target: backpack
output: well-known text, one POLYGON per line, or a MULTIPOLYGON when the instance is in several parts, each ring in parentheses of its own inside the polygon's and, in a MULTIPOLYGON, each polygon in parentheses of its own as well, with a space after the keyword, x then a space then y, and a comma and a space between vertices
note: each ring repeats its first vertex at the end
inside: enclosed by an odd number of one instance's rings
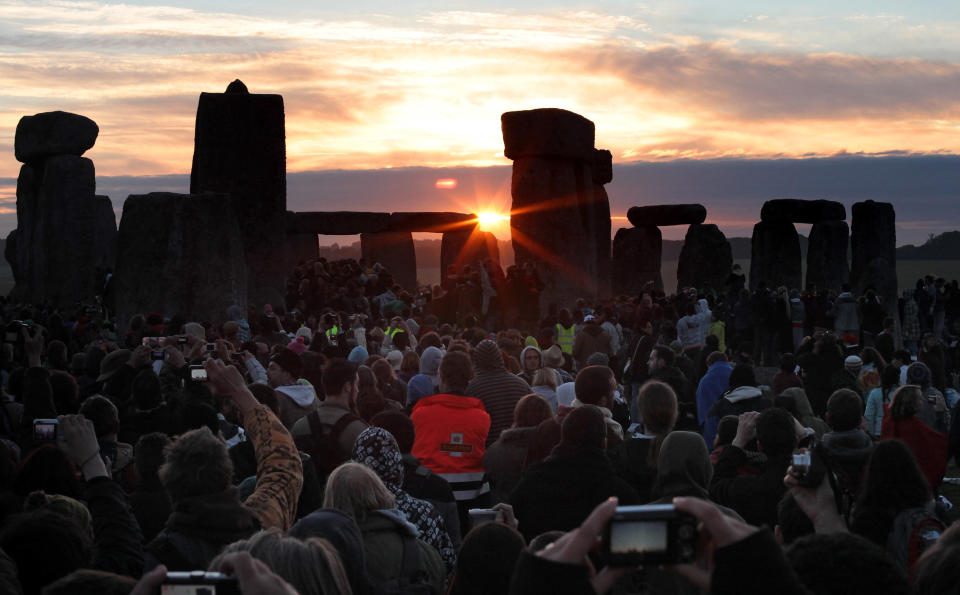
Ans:
POLYGON ((912 572, 913 566, 923 553, 938 540, 945 527, 944 523, 927 507, 917 507, 903 510, 898 513, 894 520, 892 529, 887 539, 887 549, 902 567, 912 572))
POLYGON ((296 437, 295 442, 298 449, 307 453, 312 460, 322 486, 324 485, 329 474, 338 466, 349 458, 350 452, 341 452, 338 442, 341 434, 353 421, 363 421, 359 417, 349 411, 344 414, 332 425, 325 424, 320 421, 318 412, 315 410, 306 416, 309 425, 310 433, 296 437))
POLYGON ((429 582, 426 572, 421 569, 421 561, 419 547, 415 538, 408 535, 403 537, 403 555, 400 576, 373 586, 372 593, 376 595, 433 595, 433 589, 429 582))

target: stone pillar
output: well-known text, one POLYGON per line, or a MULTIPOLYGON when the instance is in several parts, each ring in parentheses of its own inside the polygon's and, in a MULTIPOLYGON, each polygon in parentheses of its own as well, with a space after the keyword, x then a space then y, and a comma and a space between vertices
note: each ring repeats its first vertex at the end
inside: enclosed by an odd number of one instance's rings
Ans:
POLYGON ((411 232, 382 232, 378 233, 361 233, 361 256, 371 264, 378 262, 389 270, 396 282, 409 291, 413 291, 417 285, 417 273, 416 258, 413 240, 411 232))
POLYGON ((594 218, 595 239, 597 252, 597 280, 599 297, 610 297, 612 290, 612 281, 611 234, 612 230, 609 200, 604 185, 612 181, 612 155, 610 151, 595 149, 593 166, 594 200, 593 214, 594 218))
POLYGON ((113 283, 118 319, 121 329, 133 314, 152 311, 182 315, 188 320, 203 320, 218 324, 225 320, 226 308, 237 303, 245 312, 247 301, 247 270, 238 224, 228 196, 220 194, 189 195, 168 193, 129 196, 125 202, 118 232, 118 259, 113 283))
POLYGON ((261 286, 270 286, 282 291, 289 267, 286 258, 285 214, 286 204, 285 122, 283 98, 279 95, 265 94, 250 94, 241 81, 237 80, 229 85, 225 93, 201 93, 198 105, 195 132, 195 144, 190 189, 192 194, 211 192, 230 194, 239 225, 248 267, 251 293, 261 286))
POLYGON ((786 221, 760 221, 755 225, 752 238, 751 261, 749 284, 751 289, 755 289, 762 281, 771 289, 782 285, 789 289, 800 288, 802 280, 801 257, 799 238, 793 223, 786 221))
POLYGON ((94 262, 96 267, 103 269, 113 269, 116 263, 117 251, 118 231, 116 217, 111 200, 108 196, 96 195, 95 237, 94 262))
POLYGON ((848 283, 850 274, 848 259, 849 227, 844 220, 815 222, 811 229, 808 241, 806 279, 806 285, 835 290, 839 292, 843 283, 848 283))
POLYGON ((700 289, 712 289, 722 294, 733 265, 732 248, 724 235, 715 224, 691 224, 688 228, 679 258, 677 274, 678 288, 693 287, 700 289))
POLYGON ((319 255, 319 246, 317 234, 309 233, 305 233, 287 232, 287 262, 293 265, 308 259, 316 259, 319 255))
POLYGON ((862 293, 871 284, 882 297, 896 301, 897 296, 895 211, 891 203, 880 203, 869 200, 864 202, 855 203, 852 208, 851 246, 852 250, 851 283, 858 293, 862 293))
POLYGON ((545 310, 552 303, 568 308, 579 297, 594 298, 597 294, 598 265, 595 205, 596 199, 593 170, 595 126, 592 122, 581 116, 565 110, 551 108, 503 113, 501 117, 505 156, 513 160, 511 223, 516 262, 533 261, 545 285, 541 298, 541 308, 545 310))
POLYGON ((443 232, 441 239, 441 280, 446 274, 447 269, 451 264, 459 271, 464 264, 474 265, 479 261, 489 258, 496 263, 500 263, 499 249, 496 238, 491 232, 484 232, 474 229, 449 231, 443 232))
POLYGON ((646 283, 652 281, 658 290, 663 290, 663 282, 661 274, 662 234, 657 226, 619 229, 613 241, 612 271, 613 275, 613 293, 617 295, 638 295, 646 283))
POLYGON ((93 121, 83 116, 64 112, 48 112, 22 118, 18 124, 15 139, 15 152, 17 159, 23 162, 17 185, 17 212, 18 226, 15 246, 10 254, 18 285, 14 292, 17 297, 36 303, 47 301, 60 305, 70 305, 95 295, 96 289, 98 200, 95 196, 95 174, 93 162, 80 156, 95 143, 99 130, 93 121))

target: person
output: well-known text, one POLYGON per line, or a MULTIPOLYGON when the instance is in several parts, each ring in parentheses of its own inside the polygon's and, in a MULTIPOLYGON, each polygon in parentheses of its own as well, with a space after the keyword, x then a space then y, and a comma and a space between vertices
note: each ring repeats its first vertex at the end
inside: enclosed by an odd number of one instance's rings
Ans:
POLYGON ((420 539, 437 550, 444 562, 448 574, 452 571, 456 556, 453 544, 442 517, 434 506, 429 502, 413 497, 402 489, 404 474, 404 468, 399 448, 393 436, 383 428, 371 427, 362 432, 355 443, 351 459, 365 465, 374 471, 394 497, 396 509, 403 513, 407 520, 417 527, 420 539))
POLYGON ((521 399, 515 407, 513 425, 502 433, 499 439, 486 449, 482 459, 483 465, 491 485, 491 495, 493 503, 508 502, 510 494, 516 487, 522 475, 527 451, 538 426, 542 421, 553 418, 553 412, 545 399, 535 394, 529 394, 521 399))
POLYGON ((797 387, 793 387, 785 390, 776 400, 786 399, 793 403, 794 415, 802 427, 811 429, 817 437, 821 437, 826 433, 830 431, 830 427, 825 421, 820 418, 815 416, 806 393, 803 388, 797 387))
POLYGON ((486 441, 486 447, 496 441, 502 431, 510 427, 515 406, 522 397, 530 393, 530 386, 521 378, 507 371, 504 364, 503 356, 495 342, 483 339, 472 351, 475 375, 468 384, 464 394, 469 397, 478 398, 483 404, 484 409, 490 417, 490 426, 486 441))
POLYGON ((844 367, 844 357, 834 336, 828 333, 824 333, 816 337, 804 341, 796 354, 796 361, 803 371, 803 383, 815 415, 822 417, 825 413, 827 400, 834 390, 833 383, 833 376, 844 367))
POLYGON ((582 326, 575 336, 571 353, 576 364, 576 369, 580 370, 587 366, 587 359, 595 353, 603 353, 609 357, 615 354, 612 349, 612 341, 611 337, 598 322, 594 315, 590 314, 584 317, 584 321, 582 326))
MULTIPOLYGON (((581 369, 578 373, 574 384, 575 398, 571 404, 572 409, 586 404, 594 405, 603 413, 608 429, 608 445, 612 446, 623 440, 624 434, 621 424, 614 419, 613 409, 617 384, 613 372, 609 367, 600 365, 592 365, 581 369)), ((569 408, 562 407, 558 416, 560 420, 569 412, 569 408)))
POLYGON ((467 536, 458 556, 455 572, 448 591, 449 595, 494 595, 508 592, 514 569, 521 554, 526 548, 525 540, 515 529, 501 522, 488 522, 475 527, 467 536))
POLYGON ((298 382, 303 367, 301 358, 292 350, 285 348, 272 357, 266 371, 270 386, 277 391, 281 420, 288 429, 292 429, 296 422, 311 412, 317 407, 319 402, 313 387, 298 382))
POLYGON ((708 412, 708 416, 719 419, 728 415, 738 415, 750 411, 758 412, 767 409, 772 403, 757 386, 754 368, 748 364, 738 364, 731 372, 729 378, 729 390, 722 397, 717 400, 708 412))
POLYGON ((771 383, 771 390, 775 396, 782 394, 787 389, 793 387, 803 387, 803 381, 795 374, 796 363, 792 353, 784 353, 780 355, 778 372, 775 374, 771 383))
POLYGON ((158 473, 164 461, 164 451, 173 442, 167 434, 156 432, 142 435, 136 445, 135 463, 137 474, 134 490, 129 496, 131 509, 141 528, 144 542, 149 542, 162 530, 171 511, 171 507, 168 495, 163 489, 158 473))
POLYGON ((716 503, 734 509, 750 524, 775 526, 777 518, 777 504, 785 490, 783 479, 791 462, 791 456, 797 444, 796 422, 786 410, 778 408, 768 408, 761 413, 749 411, 740 415, 736 436, 731 444, 724 448, 717 463, 710 487, 710 498, 716 503), (767 462, 759 476, 739 475, 739 469, 747 462, 746 447, 755 437, 759 451, 766 454, 767 462))
MULTIPOLYGON (((883 330, 876 336, 875 343, 875 347, 885 362, 891 361, 896 348, 895 332, 896 322, 894 318, 886 316, 883 320, 883 330)), ((906 338, 906 330, 904 327, 904 335, 906 338)))
POLYGON ((871 390, 867 397, 864 415, 867 430, 871 436, 877 438, 881 435, 883 418, 886 414, 894 392, 900 385, 900 370, 895 365, 887 365, 883 370, 881 376, 881 385, 871 390))
POLYGON ((322 376, 323 389, 326 396, 311 413, 297 421, 294 425, 291 432, 299 448, 310 455, 321 483, 325 483, 326 477, 338 465, 348 459, 358 435, 369 426, 356 414, 356 402, 358 393, 359 379, 356 365, 341 358, 332 358, 325 365, 322 376))
POLYGON ((565 308, 560 310, 557 317, 556 330, 556 344, 563 353, 572 354, 573 352, 575 329, 574 321, 569 310, 565 308))
POLYGON ((919 386, 924 397, 923 406, 920 417, 930 428, 942 433, 949 435, 950 425, 950 417, 943 393, 932 385, 932 376, 930 368, 922 362, 913 362, 907 367, 907 384, 919 386))
POLYGON ((326 539, 314 537, 303 539, 286 536, 277 527, 269 530, 260 531, 247 539, 236 541, 226 546, 222 551, 210 564, 211 569, 219 568, 225 559, 235 552, 249 552, 253 558, 262 562, 278 576, 287 582, 300 595, 324 595, 328 593, 338 593, 351 595, 353 591, 342 562, 336 548, 326 539))
POLYGON ((361 532, 355 520, 339 510, 320 508, 298 520, 288 532, 289 536, 305 541, 314 538, 321 538, 329 542, 337 551, 353 595, 367 595, 371 587, 368 579, 361 532))
POLYGON ((93 422, 102 454, 112 462, 111 472, 119 477, 127 466, 133 463, 133 447, 127 443, 118 442, 117 436, 119 429, 119 416, 117 408, 109 399, 99 395, 94 395, 84 400, 79 409, 79 413, 93 422))
POLYGON ((840 498, 848 498, 847 506, 852 503, 861 486, 863 473, 870 455, 874 447, 874 442, 870 435, 862 429, 863 413, 863 405, 859 395, 848 389, 839 389, 828 399, 827 421, 832 431, 824 434, 821 439, 822 451, 831 470, 837 479, 837 486, 841 491, 840 498))
POLYGON ((676 394, 670 386, 656 381, 649 381, 643 386, 638 394, 642 417, 642 432, 637 432, 621 443, 612 446, 608 444, 607 455, 616 474, 635 489, 641 501, 649 501, 657 470, 658 460, 661 444, 674 428, 678 413, 676 394))
POLYGON ((170 498, 173 510, 164 529, 146 547, 145 569, 149 570, 161 564, 172 570, 193 570, 206 567, 225 544, 248 537, 261 528, 277 527, 284 530, 289 528, 295 517, 297 499, 303 483, 302 465, 292 438, 286 429, 266 406, 259 404, 246 386, 238 370, 213 359, 208 359, 205 365, 211 387, 216 395, 233 403, 242 417, 245 430, 253 444, 257 458, 257 487, 245 501, 240 502, 237 490, 232 484, 232 464, 225 445, 206 428, 189 431, 179 436, 166 453, 166 459, 158 474, 170 498))
POLYGON ((858 383, 861 390, 861 394, 866 395, 872 390, 881 385, 881 373, 886 365, 886 361, 874 347, 865 347, 861 352, 861 358, 863 362, 863 366, 858 377, 858 383))
POLYGON ((534 345, 527 345, 521 350, 520 357, 521 372, 518 375, 526 382, 532 386, 534 377, 537 371, 543 367, 542 356, 540 349, 534 345))
POLYGON ((531 385, 531 391, 545 399, 549 404, 554 415, 558 413, 559 403, 557 392, 559 377, 554 370, 547 368, 541 368, 535 372, 531 385))
POLYGON ((470 524, 467 512, 470 508, 486 508, 490 503, 489 484, 484 478, 482 459, 486 447, 491 421, 480 398, 465 396, 466 389, 473 377, 473 368, 469 355, 459 351, 450 351, 442 358, 438 371, 441 393, 418 400, 410 415, 415 427, 415 438, 412 453, 423 465, 449 482, 458 504, 462 536, 470 524))
POLYGON ((570 530, 584 520, 595 505, 613 496, 625 504, 639 503, 637 492, 615 474, 603 452, 606 448, 607 434, 605 417, 598 407, 585 405, 570 411, 561 426, 561 440, 547 459, 528 468, 510 499, 515 515, 519 522, 519 530, 527 541, 548 530, 570 530))
POLYGON ((713 444, 719 421, 719 417, 709 415, 710 410, 719 398, 729 390, 729 380, 733 367, 727 360, 726 355, 716 350, 707 357, 707 372, 699 382, 696 395, 698 420, 705 443, 709 445, 713 444))
MULTIPOLYGON (((648 380, 655 380, 670 385, 678 399, 679 414, 677 428, 685 430, 697 431, 699 426, 696 420, 696 389, 689 379, 674 365, 675 356, 672 350, 664 345, 656 345, 651 350, 648 362, 648 380)), ((639 406, 635 398, 632 408, 631 418, 636 421, 642 421, 639 417, 639 406)))
POLYGON ((924 396, 917 385, 906 385, 899 388, 894 392, 888 416, 883 419, 881 439, 896 438, 902 440, 914 455, 921 468, 931 490, 935 490, 940 484, 946 468, 948 443, 947 435, 931 428, 921 418, 925 402, 924 396))
POLYGON ((337 467, 329 476, 324 495, 324 508, 339 510, 355 520, 360 529, 363 541, 365 564, 369 579, 375 589, 379 586, 402 580, 428 586, 432 595, 441 595, 446 576, 442 560, 435 549, 418 538, 416 527, 408 522, 402 513, 395 508, 395 499, 372 470, 362 464, 349 462, 337 467), (405 558, 413 558, 412 568, 406 567, 405 558))
POLYGON ((684 316, 677 321, 677 338, 681 342, 683 351, 689 358, 693 359, 698 355, 709 328, 712 314, 706 299, 699 299, 696 304, 690 303, 685 307, 684 316))

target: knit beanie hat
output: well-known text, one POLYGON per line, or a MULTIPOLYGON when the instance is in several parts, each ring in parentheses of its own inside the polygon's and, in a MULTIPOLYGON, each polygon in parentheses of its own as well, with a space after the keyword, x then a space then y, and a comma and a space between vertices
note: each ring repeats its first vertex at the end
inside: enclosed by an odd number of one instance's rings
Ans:
POLYGON ((293 376, 298 378, 302 370, 302 362, 298 354, 294 351, 288 348, 283 348, 270 359, 293 376))
POLYGON ((400 351, 396 350, 391 350, 386 356, 386 360, 390 363, 392 367, 395 371, 399 371, 403 360, 403 355, 400 351))
POLYGON ((917 385, 924 387, 930 383, 932 374, 928 366, 921 362, 912 362, 907 369, 907 383, 917 385))
POLYGON ((348 356, 348 361, 357 365, 363 365, 369 356, 367 349, 362 346, 358 345, 353 348, 348 356))
POLYGON ((287 349, 294 352, 298 355, 302 353, 307 350, 307 346, 305 342, 303 336, 298 336, 287 345, 287 349))
POLYGON ((600 366, 609 366, 609 357, 605 354, 600 352, 596 352, 591 354, 586 361, 586 365, 589 366, 597 365, 600 366))
POLYGON ((499 348, 496 343, 490 340, 483 340, 477 346, 472 353, 475 366, 478 371, 504 369, 505 367, 504 360, 499 348))
POLYGON ((420 362, 420 373, 430 376, 436 376, 438 372, 440 363, 444 354, 438 347, 430 346, 425 349, 421 355, 420 362))
POLYGON ((29 512, 41 509, 49 510, 74 521, 90 535, 93 535, 92 518, 86 506, 76 499, 67 496, 56 494, 46 494, 42 489, 30 493, 24 501, 24 512, 29 512))

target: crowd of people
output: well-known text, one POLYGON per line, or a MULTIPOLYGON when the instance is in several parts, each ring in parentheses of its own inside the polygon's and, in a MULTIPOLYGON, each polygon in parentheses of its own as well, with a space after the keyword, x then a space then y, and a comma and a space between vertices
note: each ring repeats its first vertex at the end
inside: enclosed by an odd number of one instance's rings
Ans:
POLYGON ((4 334, 0 355, 0 590, 4 593, 155 593, 179 571, 219 571, 243 593, 452 593, 958 593, 960 533, 951 523, 953 503, 941 493, 948 464, 960 448, 957 383, 960 298, 957 284, 928 276, 896 303, 867 291, 756 287, 750 291, 736 268, 722 291, 685 288, 669 296, 649 283, 639 295, 540 307, 543 285, 532 262, 502 269, 491 261, 449 270, 436 287, 402 288, 378 262, 315 259, 294 268, 282 303, 230 306, 216 325, 172 312, 145 312, 117 326, 109 310, 94 303, 67 310, 40 305, 0 303, 4 334), (617 506, 663 503, 697 520, 700 534, 694 563, 618 566, 601 550, 617 506))

